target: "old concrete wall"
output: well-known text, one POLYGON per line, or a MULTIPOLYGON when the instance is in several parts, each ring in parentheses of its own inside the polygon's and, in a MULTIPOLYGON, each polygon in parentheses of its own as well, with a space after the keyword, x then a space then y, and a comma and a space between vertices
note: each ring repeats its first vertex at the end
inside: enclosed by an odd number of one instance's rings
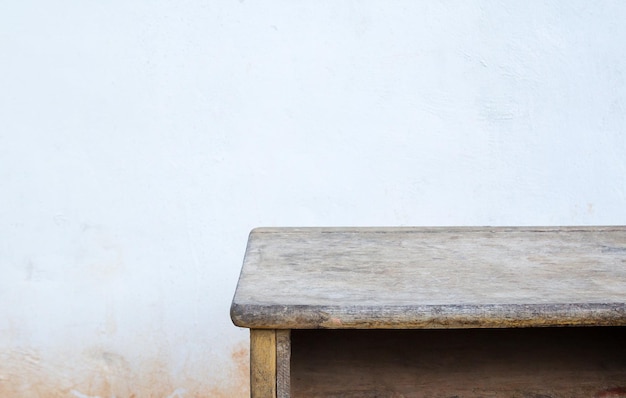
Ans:
POLYGON ((491 225, 626 224, 626 23, 625 1, 545 1, 541 2, 433 1, 117 1, 98 2, 29 0, 0 4, 0 350, 0 397, 244 397, 247 392, 247 333, 232 326, 227 316, 249 230, 254 226, 331 225, 491 225))

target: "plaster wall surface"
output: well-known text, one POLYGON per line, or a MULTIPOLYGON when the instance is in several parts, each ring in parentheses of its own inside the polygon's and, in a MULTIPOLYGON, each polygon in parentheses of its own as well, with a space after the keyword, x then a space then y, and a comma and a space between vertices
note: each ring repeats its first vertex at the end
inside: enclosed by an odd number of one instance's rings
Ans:
POLYGON ((232 326, 228 314, 249 230, 257 226, 548 225, 626 224, 626 3, 622 1, 334 1, 110 1, 104 2, 27 0, 0 3, 0 397, 244 397, 247 393, 247 331, 232 326))

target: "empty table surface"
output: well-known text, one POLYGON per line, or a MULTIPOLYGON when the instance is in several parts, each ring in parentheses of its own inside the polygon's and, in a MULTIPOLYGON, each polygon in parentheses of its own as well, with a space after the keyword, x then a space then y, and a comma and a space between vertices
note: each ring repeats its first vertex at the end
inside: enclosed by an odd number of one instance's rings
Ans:
POLYGON ((261 228, 251 231, 240 277, 231 308, 231 317, 236 325, 251 328, 288 329, 311 328, 457 328, 598 325, 626 325, 626 226, 608 227, 495 227, 381 228, 261 228))

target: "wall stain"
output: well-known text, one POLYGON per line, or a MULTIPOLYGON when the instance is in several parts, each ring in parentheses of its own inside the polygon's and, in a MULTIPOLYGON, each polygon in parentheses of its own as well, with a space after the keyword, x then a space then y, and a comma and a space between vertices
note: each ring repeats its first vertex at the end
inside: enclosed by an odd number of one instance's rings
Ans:
POLYGON ((33 349, 18 349, 7 352, 0 352, 0 397, 41 398, 173 398, 243 398, 249 396, 249 350, 247 342, 240 342, 230 349, 230 360, 226 364, 213 362, 208 358, 196 368, 175 375, 168 361, 160 358, 151 358, 134 367, 121 355, 96 348, 86 351, 83 355, 84 361, 75 361, 75 358, 66 358, 52 361, 44 359, 33 349), (221 372, 214 372, 217 367, 221 372))
POLYGON ((593 215, 594 211, 594 207, 593 203, 587 203, 587 214, 592 215, 593 215))
POLYGON ((202 395, 208 397, 220 398, 241 397, 249 397, 249 347, 247 342, 241 342, 234 347, 231 351, 231 363, 234 365, 227 380, 223 380, 208 391, 208 395, 202 395))

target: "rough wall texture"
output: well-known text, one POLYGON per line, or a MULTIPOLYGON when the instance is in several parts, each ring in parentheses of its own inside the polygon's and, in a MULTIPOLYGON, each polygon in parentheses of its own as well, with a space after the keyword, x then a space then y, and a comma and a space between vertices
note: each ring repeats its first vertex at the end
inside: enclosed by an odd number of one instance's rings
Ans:
POLYGON ((148 352, 145 354, 154 358, 137 361, 133 364, 123 355, 96 348, 88 349, 78 356, 68 356, 66 352, 58 352, 54 357, 45 358, 35 349, 18 349, 0 354, 2 377, 0 381, 0 397, 52 397, 75 397, 79 398, 108 397, 165 397, 169 398, 196 397, 214 397, 219 398, 244 397, 249 394, 249 382, 248 347, 241 343, 233 348, 230 357, 221 365, 227 369, 215 375, 215 365, 209 357, 204 363, 196 363, 191 366, 187 366, 178 374, 174 374, 168 358, 148 352))
POLYGON ((0 4, 0 374, 0 396, 43 397, 137 397, 246 396, 247 333, 232 326, 227 315, 249 229, 261 225, 503 225, 626 224, 626 45, 626 2, 546 1, 540 3, 469 1, 336 2, 164 1, 52 2, 29 0, 0 4))

